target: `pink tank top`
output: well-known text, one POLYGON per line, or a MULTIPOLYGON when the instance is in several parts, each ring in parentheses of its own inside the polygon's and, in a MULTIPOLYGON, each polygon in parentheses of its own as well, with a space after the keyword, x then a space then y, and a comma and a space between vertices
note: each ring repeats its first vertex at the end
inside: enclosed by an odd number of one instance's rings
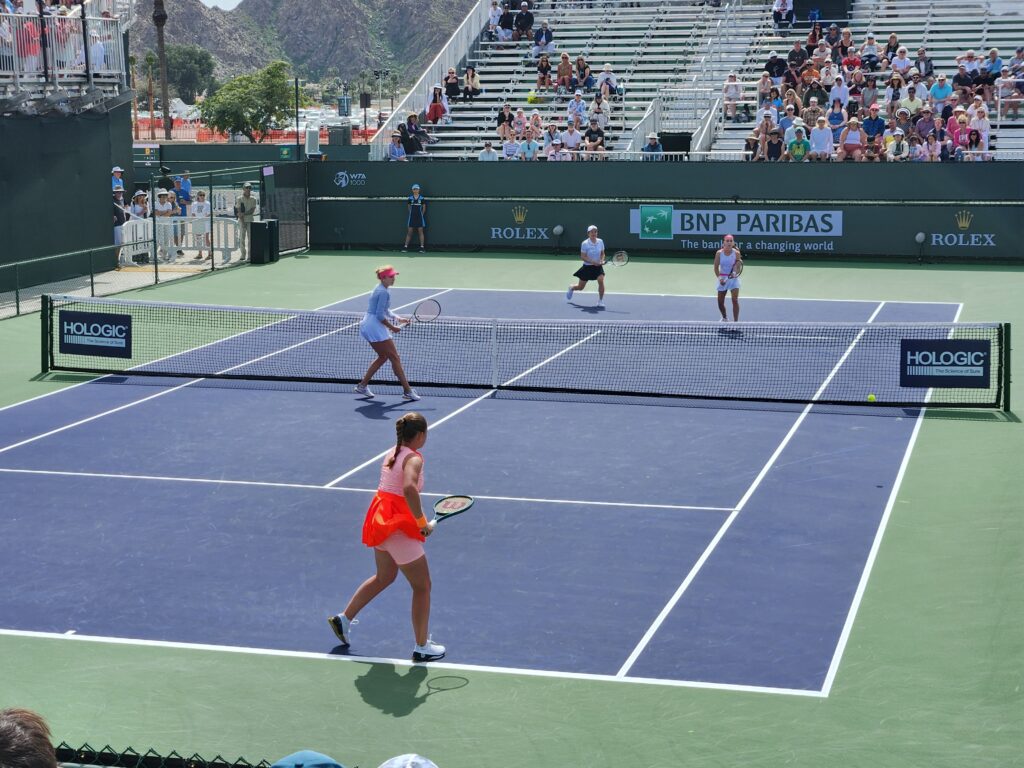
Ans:
MULTIPOLYGON (((394 453, 390 450, 382 462, 380 479, 378 490, 400 496, 404 495, 404 462, 411 455, 421 455, 416 451, 404 445, 399 451, 393 466, 389 468, 388 464, 394 453)), ((422 490, 425 472, 421 470, 416 490, 422 490)))

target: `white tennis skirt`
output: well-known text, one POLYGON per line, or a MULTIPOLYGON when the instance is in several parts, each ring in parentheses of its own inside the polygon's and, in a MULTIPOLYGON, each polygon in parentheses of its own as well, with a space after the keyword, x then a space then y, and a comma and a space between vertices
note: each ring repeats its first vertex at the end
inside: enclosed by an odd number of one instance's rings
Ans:
POLYGON ((739 276, 734 278, 727 278, 725 282, 723 283, 716 279, 716 288, 718 292, 725 292, 739 289, 741 284, 739 276))
POLYGON ((391 333, 386 326, 375 317, 371 315, 364 315, 364 317, 360 322, 359 328, 360 334, 367 342, 380 342, 388 340, 392 338, 391 333))

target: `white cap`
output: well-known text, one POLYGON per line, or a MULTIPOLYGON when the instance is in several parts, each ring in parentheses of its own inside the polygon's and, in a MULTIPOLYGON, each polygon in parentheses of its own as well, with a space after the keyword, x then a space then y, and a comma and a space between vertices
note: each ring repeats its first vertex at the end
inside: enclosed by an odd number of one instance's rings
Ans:
POLYGON ((578 89, 577 89, 574 94, 575 95, 583 95, 583 91, 578 89))
POLYGON ((591 225, 587 227, 587 232, 596 231, 599 229, 596 225, 591 225))
POLYGON ((769 57, 777 57, 777 55, 778 55, 776 51, 773 50, 769 52, 769 57))

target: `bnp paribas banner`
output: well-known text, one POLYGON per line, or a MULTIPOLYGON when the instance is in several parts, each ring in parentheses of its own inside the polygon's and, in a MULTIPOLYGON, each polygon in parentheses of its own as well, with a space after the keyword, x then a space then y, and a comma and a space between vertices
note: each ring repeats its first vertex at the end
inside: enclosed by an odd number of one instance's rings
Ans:
POLYGON ((981 205, 974 207, 885 203, 887 204, 809 208, 676 207, 670 204, 638 205, 629 210, 629 232, 645 247, 671 244, 682 251, 708 251, 720 247, 722 237, 732 233, 740 249, 751 253, 812 255, 823 254, 1004 257, 1013 256, 1022 235, 1022 209, 981 205))

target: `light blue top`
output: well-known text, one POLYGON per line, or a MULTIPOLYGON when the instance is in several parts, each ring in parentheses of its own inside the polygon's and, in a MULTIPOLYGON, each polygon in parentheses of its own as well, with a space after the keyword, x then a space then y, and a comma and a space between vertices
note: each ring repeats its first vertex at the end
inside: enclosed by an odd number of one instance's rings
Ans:
POLYGON ((379 284, 374 290, 370 297, 367 311, 367 315, 373 317, 382 322, 393 317, 389 309, 391 297, 389 291, 383 284, 379 284))
POLYGON ((935 101, 945 101, 951 97, 953 91, 952 86, 947 83, 944 85, 940 85, 938 81, 930 87, 930 96, 935 101))
POLYGON ((597 238, 595 242, 591 242, 589 237, 581 243, 581 255, 588 264, 596 265, 600 265, 601 261, 601 255, 605 248, 604 242, 601 238, 597 238))

